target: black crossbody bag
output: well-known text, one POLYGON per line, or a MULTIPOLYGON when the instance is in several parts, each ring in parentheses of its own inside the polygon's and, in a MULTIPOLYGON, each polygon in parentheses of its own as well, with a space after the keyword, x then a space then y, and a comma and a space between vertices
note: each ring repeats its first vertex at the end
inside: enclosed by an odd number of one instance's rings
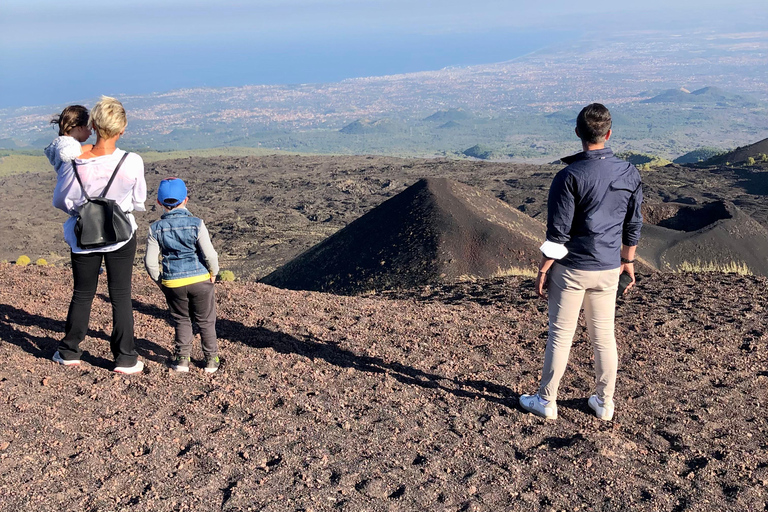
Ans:
POLYGON ((72 162, 76 178, 81 187, 86 198, 86 202, 80 207, 75 227, 75 233, 78 247, 85 250, 94 249, 129 240, 132 235, 132 225, 127 215, 114 200, 105 197, 128 153, 126 152, 117 165, 107 185, 98 197, 90 197, 85 190, 78 172, 76 162, 72 162))

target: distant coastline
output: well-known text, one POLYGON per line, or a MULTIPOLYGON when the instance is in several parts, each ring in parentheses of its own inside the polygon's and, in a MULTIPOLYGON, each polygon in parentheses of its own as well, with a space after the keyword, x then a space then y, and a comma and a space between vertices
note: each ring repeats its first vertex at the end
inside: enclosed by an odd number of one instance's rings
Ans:
MULTIPOLYGON (((386 39, 352 37, 321 41, 298 41, 289 45, 255 40, 214 41, 206 44, 170 43, 160 45, 138 41, 118 42, 115 52, 120 58, 106 64, 103 72, 87 80, 58 80, 54 88, 46 62, 47 55, 63 51, 52 48, 45 52, 38 49, 15 53, 0 53, 0 69, 14 69, 15 73, 0 75, 0 109, 39 105, 67 104, 103 94, 122 95, 144 95, 158 92, 206 87, 237 87, 256 85, 321 84, 363 77, 376 77, 511 61, 546 47, 578 38, 579 32, 559 32, 556 36, 544 31, 497 30, 487 32, 427 35, 393 36, 386 39)), ((72 48, 73 55, 80 53, 80 49, 72 48)))

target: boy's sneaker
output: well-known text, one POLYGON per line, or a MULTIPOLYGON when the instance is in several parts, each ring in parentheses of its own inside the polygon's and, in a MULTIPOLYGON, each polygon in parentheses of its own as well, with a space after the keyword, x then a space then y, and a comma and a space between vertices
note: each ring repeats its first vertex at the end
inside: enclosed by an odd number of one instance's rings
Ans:
POLYGON ((219 368, 220 364, 220 360, 218 356, 215 356, 206 358, 206 365, 204 369, 205 373, 212 373, 216 372, 219 368))
POLYGON ((176 355, 171 361, 170 367, 173 371, 180 372, 188 372, 190 364, 190 356, 184 356, 176 355))
POLYGON ((57 350, 52 356, 52 360, 57 363, 62 365, 69 366, 79 365, 81 361, 78 359, 68 360, 64 359, 57 350))
POLYGON ((138 359, 134 366, 119 366, 114 368, 114 372, 124 374, 133 374, 140 373, 144 368, 144 363, 138 359))
POLYGON ((549 401, 543 400, 537 393, 532 395, 524 394, 520 396, 519 401, 521 407, 527 411, 544 418, 553 420, 557 418, 557 406, 555 401, 549 401))
POLYGON ((593 395, 589 398, 588 403, 589 407, 593 410, 598 418, 605 421, 611 421, 614 415, 614 405, 613 401, 609 401, 603 402, 597 395, 593 395))

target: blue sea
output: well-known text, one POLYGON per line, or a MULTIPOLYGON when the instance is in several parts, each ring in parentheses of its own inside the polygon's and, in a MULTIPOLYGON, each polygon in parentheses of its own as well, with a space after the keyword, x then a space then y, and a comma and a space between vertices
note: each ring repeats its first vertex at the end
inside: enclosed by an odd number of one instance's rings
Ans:
POLYGON ((102 94, 118 96, 133 95, 204 86, 216 87, 261 84, 326 83, 354 77, 386 75, 505 61, 578 37, 576 32, 528 32, 496 30, 482 33, 459 34, 316 38, 287 37, 283 40, 237 39, 211 40, 201 33, 198 39, 182 41, 155 37, 151 40, 123 40, 95 42, 59 43, 56 47, 40 46, 11 51, 0 48, 0 108, 88 102, 102 94))

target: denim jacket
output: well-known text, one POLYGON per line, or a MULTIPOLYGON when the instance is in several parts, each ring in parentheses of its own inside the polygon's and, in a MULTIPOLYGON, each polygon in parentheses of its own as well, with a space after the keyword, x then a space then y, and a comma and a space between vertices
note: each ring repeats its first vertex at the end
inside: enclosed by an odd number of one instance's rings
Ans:
POLYGON ((145 264, 151 276, 156 280, 160 277, 165 281, 181 279, 208 274, 215 275, 218 271, 218 260, 216 252, 213 250, 207 230, 202 220, 194 216, 186 208, 177 208, 163 214, 159 220, 151 224, 147 246, 147 255, 145 259, 145 264), (162 276, 157 276, 157 256, 158 248, 162 258, 162 276))

